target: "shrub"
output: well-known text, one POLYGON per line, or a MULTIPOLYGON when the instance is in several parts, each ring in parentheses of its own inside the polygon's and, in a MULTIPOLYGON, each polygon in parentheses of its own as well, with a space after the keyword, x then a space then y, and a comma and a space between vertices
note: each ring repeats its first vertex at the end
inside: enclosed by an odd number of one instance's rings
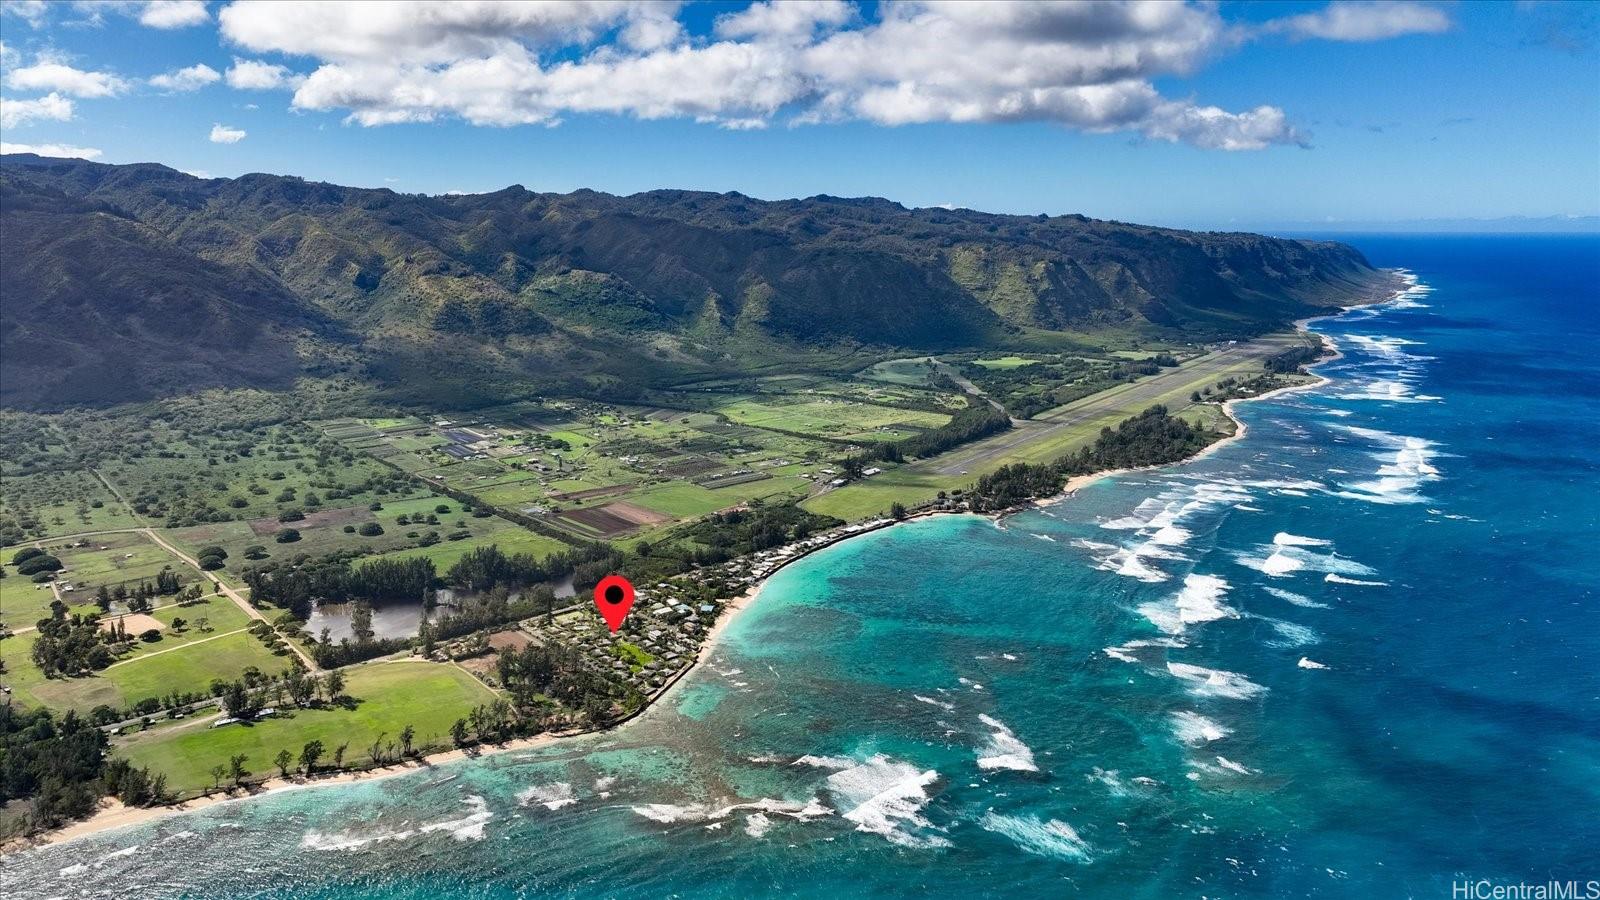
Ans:
POLYGON ((46 551, 37 547, 29 547, 18 551, 12 558, 12 564, 20 566, 26 560, 44 555, 46 551))
POLYGON ((292 508, 286 510, 279 514, 278 519, 281 523, 303 520, 305 517, 303 511, 297 508, 292 508))
POLYGON ((199 557, 216 557, 220 559, 227 559, 229 555, 223 547, 216 545, 209 545, 199 549, 198 554, 199 557))
POLYGON ((381 525, 375 522, 368 522, 362 524, 357 530, 360 535, 369 537, 381 535, 385 532, 381 525))
POLYGON ((18 574, 26 576, 44 572, 54 572, 63 568, 63 564, 54 555, 42 554, 26 558, 18 566, 18 574))
POLYGON ((226 564, 222 558, 215 556, 203 556, 199 558, 200 569, 211 571, 223 568, 226 564))
POLYGON ((355 526, 347 524, 342 529, 343 533, 354 533, 356 530, 355 526))
POLYGON ((440 504, 435 507, 435 512, 439 514, 447 514, 451 512, 451 507, 447 504, 440 504))
POLYGON ((162 633, 160 629, 156 628, 152 628, 145 631, 140 634, 140 640, 147 643, 154 643, 162 640, 162 633))
POLYGON ((275 542, 282 544, 298 542, 301 538, 300 532, 296 529, 290 528, 284 528, 275 533, 275 542))
POLYGON ((265 547, 261 545, 253 545, 244 549, 243 553, 246 559, 257 560, 267 558, 268 554, 265 547))

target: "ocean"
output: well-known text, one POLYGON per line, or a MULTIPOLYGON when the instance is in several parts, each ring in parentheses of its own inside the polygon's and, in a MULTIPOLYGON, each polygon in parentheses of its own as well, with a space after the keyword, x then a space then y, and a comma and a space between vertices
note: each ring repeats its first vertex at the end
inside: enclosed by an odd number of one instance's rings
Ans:
POLYGON ((1345 355, 1319 368, 1330 384, 1237 407, 1249 434, 1194 463, 1102 480, 1064 502, 1003 520, 941 516, 874 533, 809 557, 777 574, 704 665, 664 702, 614 733, 364 783, 297 789, 0 859, 0 892, 9 897, 963 897, 1451 897, 1452 884, 1600 880, 1600 241, 1593 237, 1354 236, 1373 263, 1412 271, 1419 285, 1396 302, 1314 323, 1345 355))

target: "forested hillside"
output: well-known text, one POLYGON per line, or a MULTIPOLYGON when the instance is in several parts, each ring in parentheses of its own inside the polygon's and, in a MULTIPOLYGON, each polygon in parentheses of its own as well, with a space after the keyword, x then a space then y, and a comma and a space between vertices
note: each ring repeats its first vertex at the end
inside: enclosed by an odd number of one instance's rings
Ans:
POLYGON ((1314 310, 1364 297, 1382 278, 1352 247, 1241 234, 1194 233, 1067 217, 993 215, 964 210, 909 209, 885 200, 818 197, 769 203, 735 194, 658 191, 622 198, 593 191, 543 195, 515 186, 491 194, 434 197, 329 185, 273 174, 202 180, 156 164, 112 165, 13 154, 0 167, 3 208, 3 403, 42 408, 153 397, 212 385, 288 386, 296 374, 345 367, 405 398, 445 394, 467 404, 533 392, 613 397, 652 383, 786 363, 809 369, 898 349, 920 351, 1013 346, 1030 340, 1090 340, 1100 332, 1201 340, 1259 334, 1314 310))

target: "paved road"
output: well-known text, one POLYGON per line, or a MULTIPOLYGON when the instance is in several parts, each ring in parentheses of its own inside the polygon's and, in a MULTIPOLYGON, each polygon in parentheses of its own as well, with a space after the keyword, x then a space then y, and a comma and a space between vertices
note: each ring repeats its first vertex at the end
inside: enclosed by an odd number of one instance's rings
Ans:
MULTIPOLYGON (((1292 335, 1279 334, 1230 345, 1172 369, 1106 390, 1042 414, 1033 420, 1019 423, 1012 430, 932 459, 912 464, 913 469, 948 476, 977 470, 1005 459, 1026 444, 1054 437, 1063 431, 1114 412, 1133 415, 1175 390, 1197 382, 1219 378, 1229 369, 1256 359, 1263 359, 1293 344, 1298 338, 1292 335)), ((1189 405, 1186 397, 1181 406, 1189 405)))

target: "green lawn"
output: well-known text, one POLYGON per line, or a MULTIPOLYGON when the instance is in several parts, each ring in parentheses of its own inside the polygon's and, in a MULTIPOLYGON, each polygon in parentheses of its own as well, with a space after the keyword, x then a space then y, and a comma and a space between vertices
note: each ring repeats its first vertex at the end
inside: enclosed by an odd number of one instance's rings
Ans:
MULTIPOLYGON (((35 633, 17 635, 0 641, 0 656, 6 663, 5 683, 12 688, 11 698, 25 706, 46 706, 57 710, 74 709, 84 713, 101 704, 120 708, 149 697, 159 697, 175 691, 208 691, 212 679, 234 680, 252 665, 264 672, 276 672, 287 668, 287 657, 274 657, 259 640, 247 632, 228 633, 221 626, 210 635, 192 632, 183 638, 166 637, 155 645, 141 645, 135 654, 87 678, 45 679, 30 659, 35 633)), ((211 607, 197 606, 189 610, 216 610, 218 618, 228 618, 217 600, 211 607)), ((182 614, 183 610, 159 610, 156 617, 182 614)))
POLYGON ((812 512, 852 521, 887 513, 893 503, 900 502, 908 507, 935 498, 940 489, 948 490, 971 485, 976 481, 974 476, 943 476, 920 472, 905 466, 887 469, 878 475, 803 501, 800 506, 812 512))
POLYGON ((346 692, 358 701, 354 710, 340 707, 287 711, 284 715, 247 726, 234 725, 213 729, 199 720, 188 720, 130 736, 118 742, 116 751, 134 763, 167 774, 169 788, 182 793, 194 793, 212 785, 211 768, 242 752, 248 757, 246 767, 257 775, 276 774, 271 760, 281 748, 297 756, 306 741, 321 740, 326 748, 325 763, 335 747, 348 742, 345 763, 356 764, 367 761, 369 746, 383 733, 392 741, 408 723, 416 730, 415 746, 441 748, 449 745, 448 731, 453 722, 477 706, 494 700, 495 694, 464 671, 452 665, 399 660, 348 668, 346 692))
POLYGON ((972 362, 987 369, 1006 370, 1037 364, 1039 360, 1016 356, 1007 356, 993 359, 977 359, 972 362))

